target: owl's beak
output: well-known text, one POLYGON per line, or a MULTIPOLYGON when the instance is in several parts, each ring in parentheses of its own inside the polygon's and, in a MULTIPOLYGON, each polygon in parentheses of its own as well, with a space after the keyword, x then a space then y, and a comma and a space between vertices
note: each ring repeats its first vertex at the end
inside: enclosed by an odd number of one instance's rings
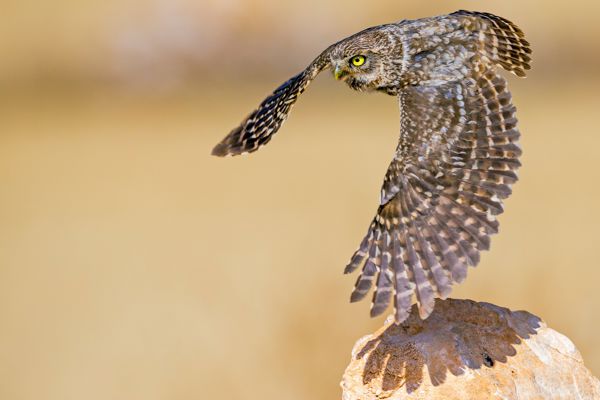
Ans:
POLYGON ((338 65, 338 66, 335 67, 334 72, 334 76, 336 80, 339 80, 343 78, 347 73, 342 67, 338 65))

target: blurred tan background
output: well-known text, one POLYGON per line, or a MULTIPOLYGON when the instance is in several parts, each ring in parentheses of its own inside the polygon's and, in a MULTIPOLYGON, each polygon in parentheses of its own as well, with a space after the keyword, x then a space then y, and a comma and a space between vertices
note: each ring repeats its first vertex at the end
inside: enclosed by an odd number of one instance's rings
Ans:
POLYGON ((0 29, 0 365, 0 399, 339 399, 339 381, 354 341, 383 323, 368 318, 368 301, 351 305, 347 303, 355 278, 341 273, 375 213, 381 182, 396 143, 399 127, 397 103, 391 96, 356 94, 326 75, 319 77, 299 102, 286 126, 272 143, 254 156, 226 160, 209 157, 210 149, 275 87, 297 72, 330 43, 371 25, 450 12, 462 8, 493 12, 520 24, 534 48, 534 68, 526 80, 509 77, 523 133, 524 165, 491 250, 452 295, 534 312, 574 341, 594 374, 600 374, 600 316, 599 211, 598 126, 600 75, 598 2, 590 0, 564 2, 380 0, 376 2, 243 0, 0 1, 4 16, 0 29))

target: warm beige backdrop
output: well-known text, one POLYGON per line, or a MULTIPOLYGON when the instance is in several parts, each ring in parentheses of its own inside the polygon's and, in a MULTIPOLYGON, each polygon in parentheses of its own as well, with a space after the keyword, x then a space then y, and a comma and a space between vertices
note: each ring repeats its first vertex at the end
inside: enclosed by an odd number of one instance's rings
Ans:
POLYGON ((351 305, 347 302, 355 277, 342 276, 343 267, 362 237, 375 210, 382 178, 397 141, 398 113, 394 98, 353 93, 326 75, 319 78, 299 102, 285 128, 269 146, 252 157, 223 160, 209 157, 210 148, 271 90, 302 68, 328 44, 369 25, 448 12, 462 8, 495 12, 520 24, 534 47, 534 69, 526 80, 510 79, 523 135, 524 156, 520 179, 501 219, 501 234, 493 239, 492 250, 452 294, 534 312, 575 341, 591 370, 600 375, 600 300, 598 151, 600 144, 597 122, 600 106, 598 1, 577 0, 568 2, 388 0, 371 2, 242 0, 67 1, 1 0, 3 19, 0 29, 0 369, 0 400, 124 399, 334 399, 340 396, 338 383, 355 339, 379 326, 383 319, 369 320, 367 302, 351 305))

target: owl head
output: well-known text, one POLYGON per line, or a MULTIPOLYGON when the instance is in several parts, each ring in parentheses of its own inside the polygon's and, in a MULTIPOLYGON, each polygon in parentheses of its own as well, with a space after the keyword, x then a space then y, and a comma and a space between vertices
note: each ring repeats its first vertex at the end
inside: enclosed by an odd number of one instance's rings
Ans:
POLYGON ((377 30, 368 29, 350 37, 334 45, 330 53, 330 65, 335 79, 344 81, 351 89, 361 91, 384 90, 388 87, 397 86, 397 80, 400 73, 402 56, 401 45, 397 43, 395 37, 385 30, 381 28, 377 30))

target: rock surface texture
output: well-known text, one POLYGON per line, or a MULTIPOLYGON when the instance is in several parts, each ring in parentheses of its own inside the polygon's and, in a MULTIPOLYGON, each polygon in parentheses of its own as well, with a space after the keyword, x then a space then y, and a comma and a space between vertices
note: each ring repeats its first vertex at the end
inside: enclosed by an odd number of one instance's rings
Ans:
POLYGON ((343 400, 403 399, 600 399, 600 383, 586 368, 579 352, 568 338, 549 328, 537 317, 525 311, 513 311, 486 303, 479 303, 468 300, 437 300, 433 313, 423 322, 414 306, 410 316, 402 325, 395 325, 390 317, 379 331, 359 339, 352 352, 352 359, 343 376, 343 400))

